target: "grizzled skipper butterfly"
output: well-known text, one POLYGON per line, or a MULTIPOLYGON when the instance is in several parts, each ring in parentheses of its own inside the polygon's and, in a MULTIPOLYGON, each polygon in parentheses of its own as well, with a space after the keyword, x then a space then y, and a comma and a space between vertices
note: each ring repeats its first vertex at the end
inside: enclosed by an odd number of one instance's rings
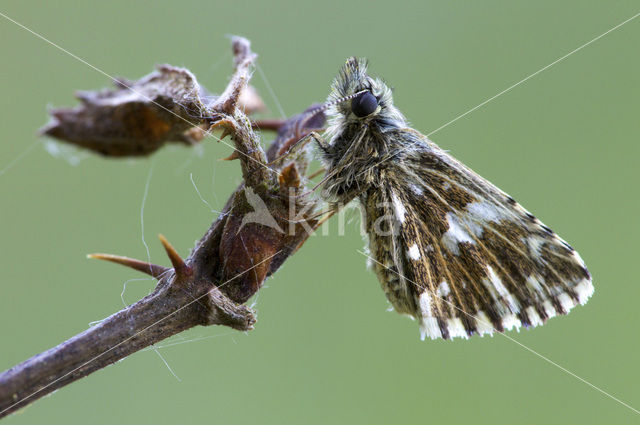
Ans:
POLYGON ((542 325, 549 318, 567 313, 577 304, 585 304, 594 291, 590 275, 581 258, 573 248, 505 193, 455 159, 419 132, 409 127, 402 113, 393 106, 391 89, 383 81, 368 76, 366 60, 350 58, 334 81, 326 106, 329 123, 326 141, 314 134, 327 170, 324 180, 323 194, 329 202, 344 205, 357 198, 363 214, 363 225, 368 235, 371 263, 392 306, 399 313, 409 315, 419 321, 421 337, 449 339, 542 325))

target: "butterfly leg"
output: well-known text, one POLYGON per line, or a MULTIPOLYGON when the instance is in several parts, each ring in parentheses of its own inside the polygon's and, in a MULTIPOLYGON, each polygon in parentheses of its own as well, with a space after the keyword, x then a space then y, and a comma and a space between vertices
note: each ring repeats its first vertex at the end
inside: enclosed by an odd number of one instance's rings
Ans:
POLYGON ((321 168, 312 173, 307 176, 307 179, 311 180, 312 179, 318 176, 327 171, 328 170, 324 167, 321 167, 321 168))
POLYGON ((298 152, 300 152, 307 144, 313 140, 324 150, 326 144, 319 134, 314 131, 311 131, 303 137, 298 139, 298 138, 294 136, 282 145, 283 146, 278 153, 279 155, 273 160, 266 165, 270 165, 269 166, 273 165, 286 158, 291 157, 298 152))
POLYGON ((313 139, 321 150, 326 152, 327 148, 328 149, 329 145, 326 141, 320 134, 315 131, 311 131, 306 137, 313 139))
POLYGON ((282 119, 267 119, 263 120, 257 120, 250 122, 253 129, 261 130, 265 130, 277 132, 282 126, 286 124, 287 121, 282 119))

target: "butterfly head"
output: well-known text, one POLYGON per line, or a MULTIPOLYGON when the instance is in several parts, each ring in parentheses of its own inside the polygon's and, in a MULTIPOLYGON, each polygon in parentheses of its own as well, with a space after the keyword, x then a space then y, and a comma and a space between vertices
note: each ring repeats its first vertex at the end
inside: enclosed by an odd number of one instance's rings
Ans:
POLYGON ((382 80, 370 77, 367 73, 367 60, 353 57, 348 59, 333 82, 331 92, 326 104, 332 105, 327 113, 341 124, 362 124, 374 122, 389 125, 405 125, 405 120, 401 113, 393 106, 392 91, 382 80))

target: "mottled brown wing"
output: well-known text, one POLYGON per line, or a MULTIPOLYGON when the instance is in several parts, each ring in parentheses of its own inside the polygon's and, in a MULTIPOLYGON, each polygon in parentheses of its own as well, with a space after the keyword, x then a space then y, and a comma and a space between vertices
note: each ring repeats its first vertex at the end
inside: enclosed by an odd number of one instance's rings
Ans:
POLYGON ((567 314, 574 306, 585 303, 593 292, 591 277, 578 253, 557 235, 502 191, 466 167, 414 130, 405 130, 393 136, 402 138, 406 148, 384 167, 381 177, 385 182, 362 198, 374 268, 391 303, 399 313, 408 314, 420 321, 421 337, 440 338, 467 337, 515 328, 541 325, 549 318, 559 314, 567 314))

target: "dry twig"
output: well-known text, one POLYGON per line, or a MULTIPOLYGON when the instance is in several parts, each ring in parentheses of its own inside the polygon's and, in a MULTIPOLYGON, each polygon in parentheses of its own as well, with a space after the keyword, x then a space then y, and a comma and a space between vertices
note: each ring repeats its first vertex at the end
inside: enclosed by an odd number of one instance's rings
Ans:
POLYGON ((233 158, 239 158, 244 181, 230 197, 221 215, 215 220, 188 257, 183 260, 165 238, 160 237, 173 266, 169 268, 123 257, 97 253, 90 257, 122 264, 157 278, 158 283, 153 293, 68 340, 0 374, 0 417, 4 417, 43 396, 146 347, 194 326, 221 325, 244 331, 252 329, 256 320, 252 311, 243 305, 306 239, 318 224, 313 216, 315 201, 298 195, 306 192, 301 174, 308 166, 307 155, 298 155, 271 168, 266 164, 276 158, 298 130, 321 127, 325 117, 319 114, 307 122, 301 114, 283 122, 268 152, 264 152, 247 116, 247 105, 260 105, 247 89, 254 55, 246 38, 234 37, 232 41, 235 63, 235 72, 224 93, 206 105, 202 99, 207 95, 189 71, 164 65, 155 72, 136 82, 119 81, 116 90, 78 94, 82 104, 79 108, 52 110, 53 120, 42 132, 108 156, 132 156, 149 155, 168 141, 195 143, 203 138, 206 129, 220 127, 230 134, 235 147, 233 158), (250 219, 255 212, 252 201, 256 195, 262 200, 274 222, 268 226, 250 219))

